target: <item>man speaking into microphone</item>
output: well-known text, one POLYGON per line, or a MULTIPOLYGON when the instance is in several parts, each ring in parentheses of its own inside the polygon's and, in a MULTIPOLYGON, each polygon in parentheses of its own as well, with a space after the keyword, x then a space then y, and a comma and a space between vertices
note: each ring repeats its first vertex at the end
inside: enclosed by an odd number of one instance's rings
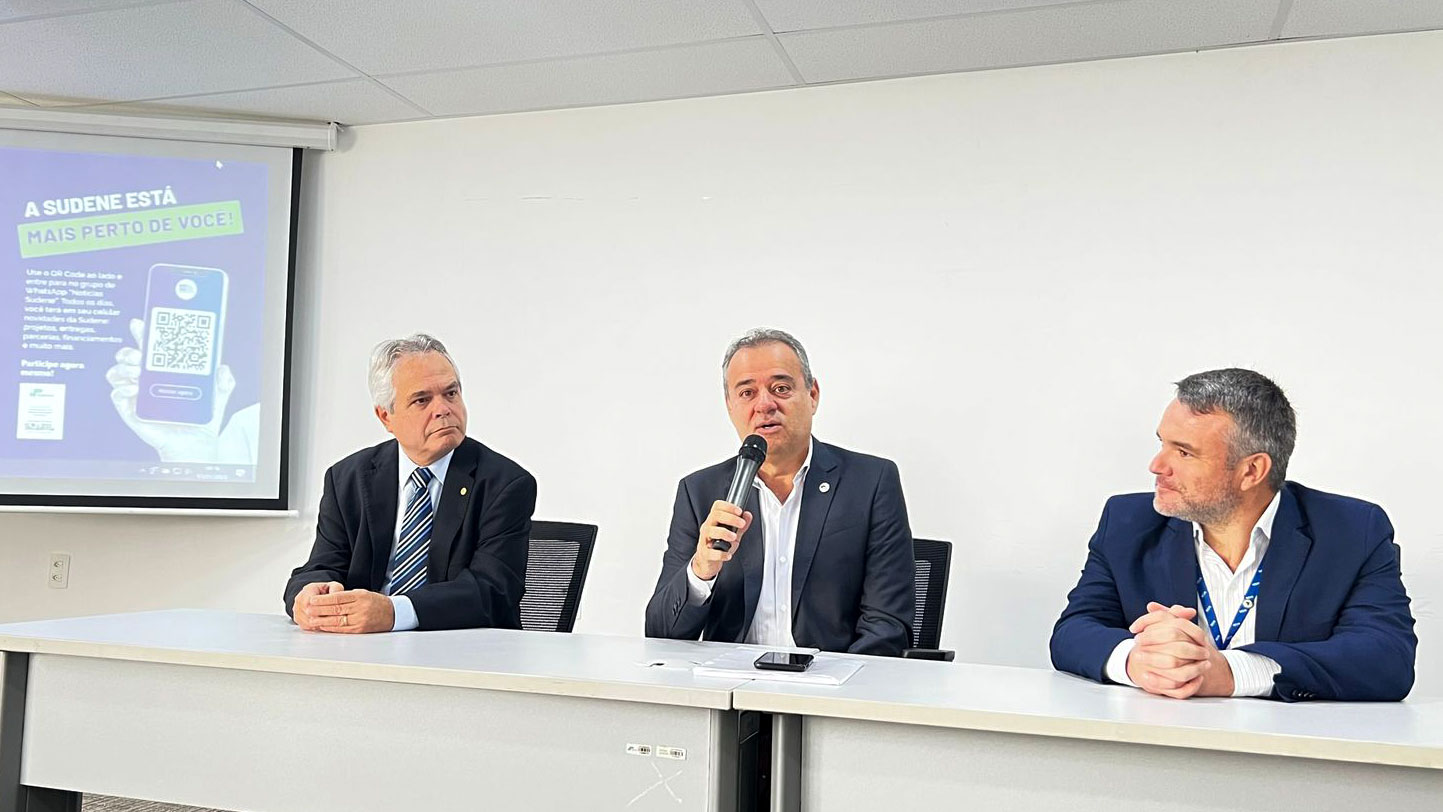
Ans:
POLYGON ((830 651, 896 656, 909 645, 913 621, 915 568, 911 535, 897 467, 892 461, 853 452, 814 440, 810 432, 820 393, 805 350, 798 340, 782 330, 755 329, 731 343, 722 361, 724 400, 739 439, 746 439, 741 455, 688 475, 679 485, 660 577, 646 612, 646 636, 750 643, 776 647, 812 647, 830 651), (765 459, 743 489, 745 505, 726 502, 730 483, 745 467, 746 456, 765 452, 765 459))

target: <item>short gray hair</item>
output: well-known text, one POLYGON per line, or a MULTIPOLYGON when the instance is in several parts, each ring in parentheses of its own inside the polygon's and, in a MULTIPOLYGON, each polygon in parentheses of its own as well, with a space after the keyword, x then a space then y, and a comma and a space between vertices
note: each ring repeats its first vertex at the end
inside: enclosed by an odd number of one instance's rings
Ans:
POLYGON ((427 334, 419 333, 406 337, 382 341, 373 348, 370 359, 368 384, 374 405, 389 412, 394 411, 395 398, 394 371, 400 360, 405 357, 435 352, 444 357, 452 365, 459 385, 460 379, 459 368, 441 341, 427 334))
POLYGON ((726 350, 722 363, 723 383, 724 393, 727 389, 727 370, 732 359, 738 351, 770 343, 781 343, 791 348, 800 360, 804 384, 809 390, 814 382, 808 356, 800 341, 790 334, 780 329, 766 328, 754 328, 732 342, 726 350))
POLYGON ((1246 369, 1228 368, 1191 374, 1176 384, 1178 401, 1196 413, 1205 414, 1221 411, 1232 418, 1236 427, 1229 439, 1229 464, 1234 465, 1245 457, 1257 453, 1265 453, 1271 458, 1272 466, 1268 482, 1275 491, 1281 490, 1286 479, 1287 466, 1296 441, 1296 418, 1294 410, 1282 389, 1265 375, 1246 369))

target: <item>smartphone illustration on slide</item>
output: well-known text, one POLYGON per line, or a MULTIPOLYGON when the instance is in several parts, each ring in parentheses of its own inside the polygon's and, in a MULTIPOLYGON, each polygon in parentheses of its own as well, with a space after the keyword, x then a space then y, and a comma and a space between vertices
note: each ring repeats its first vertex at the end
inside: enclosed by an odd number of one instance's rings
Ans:
POLYGON ((220 364, 228 288, 228 275, 220 269, 155 263, 149 270, 145 310, 145 326, 136 416, 145 421, 202 425, 210 422, 213 416, 216 375, 220 364))

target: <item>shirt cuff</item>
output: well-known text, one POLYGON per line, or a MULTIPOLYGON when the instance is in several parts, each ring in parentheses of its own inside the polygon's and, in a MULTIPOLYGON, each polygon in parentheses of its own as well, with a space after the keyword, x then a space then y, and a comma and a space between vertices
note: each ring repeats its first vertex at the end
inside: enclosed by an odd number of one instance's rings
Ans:
POLYGON ((1281 671, 1281 666, 1269 657, 1253 652, 1229 649, 1219 652, 1229 664, 1233 676, 1234 686, 1232 697, 1264 697, 1270 695, 1274 688, 1274 679, 1281 671))
POLYGON ((686 566, 686 570, 688 585, 688 606, 699 606, 707 602, 711 596, 715 580, 709 581, 704 581, 697 576, 689 561, 686 566))
POLYGON ((1138 687, 1130 678, 1127 673, 1127 659, 1136 644, 1136 639, 1131 637, 1120 641, 1109 657, 1105 669, 1105 676, 1112 682, 1133 687, 1138 687))
POLYGON ((410 598, 405 596, 390 596, 394 612, 394 620, 392 631, 405 631, 417 629, 419 623, 416 612, 410 598))

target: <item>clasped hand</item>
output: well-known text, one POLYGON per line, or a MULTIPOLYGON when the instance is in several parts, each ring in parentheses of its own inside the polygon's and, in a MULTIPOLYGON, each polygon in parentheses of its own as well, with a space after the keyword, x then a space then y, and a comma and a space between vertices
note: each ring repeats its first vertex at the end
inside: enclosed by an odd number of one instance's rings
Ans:
POLYGON ((1197 696, 1231 696, 1234 687, 1231 669, 1204 629, 1194 623, 1196 609, 1175 605, 1168 607, 1156 602, 1149 602, 1146 614, 1134 621, 1128 629, 1134 634, 1135 646, 1127 657, 1127 675, 1137 686, 1150 693, 1177 698, 1197 696))
POLYGON ((293 604, 293 619, 302 630, 340 633, 365 633, 391 631, 395 624, 394 607, 389 597, 369 590, 346 590, 343 584, 332 582, 307 584, 297 595, 293 604))

